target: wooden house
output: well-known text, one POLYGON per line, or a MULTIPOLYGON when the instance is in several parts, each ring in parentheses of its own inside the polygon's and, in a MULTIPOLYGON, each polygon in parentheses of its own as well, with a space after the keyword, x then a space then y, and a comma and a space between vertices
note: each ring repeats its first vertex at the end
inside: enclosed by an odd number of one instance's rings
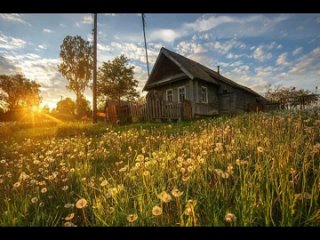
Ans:
POLYGON ((200 116, 212 116, 225 113, 230 114, 247 111, 263 110, 266 99, 254 91, 249 88, 239 84, 221 75, 218 68, 217 72, 199 63, 180 55, 165 48, 161 48, 160 52, 150 75, 145 85, 143 90, 148 92, 146 98, 147 104, 146 109, 147 119, 173 119, 194 118, 200 116))

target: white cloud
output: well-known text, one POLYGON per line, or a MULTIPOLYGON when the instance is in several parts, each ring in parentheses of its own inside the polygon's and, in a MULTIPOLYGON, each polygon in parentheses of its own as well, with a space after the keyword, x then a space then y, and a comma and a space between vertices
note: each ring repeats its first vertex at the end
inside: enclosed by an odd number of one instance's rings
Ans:
POLYGON ((179 43, 176 48, 178 53, 180 53, 182 55, 189 55, 202 53, 207 52, 207 50, 203 48, 203 46, 197 43, 192 43, 184 41, 183 41, 179 43))
MULTIPOLYGON (((145 52, 145 48, 141 47, 134 43, 124 43, 112 42, 111 45, 113 55, 118 55, 123 54, 129 58, 130 60, 134 60, 139 61, 143 63, 146 63, 145 52)), ((148 57, 149 63, 153 64, 155 62, 156 58, 158 55, 159 51, 154 48, 149 47, 148 50, 148 57)))
POLYGON ((32 25, 21 18, 23 17, 19 14, 0 14, 0 18, 5 21, 10 22, 15 22, 20 23, 30 26, 32 25))
POLYGON ((318 70, 320 67, 320 61, 319 63, 320 55, 320 48, 315 48, 309 53, 298 59, 297 63, 295 64, 289 72, 290 73, 302 74, 305 73, 312 71, 318 70))
POLYGON ((266 60, 268 60, 272 58, 272 54, 270 52, 266 53, 264 51, 262 47, 257 47, 253 53, 253 58, 258 60, 262 62, 266 60))
POLYGON ((151 37, 149 37, 151 41, 156 40, 158 40, 166 42, 172 42, 176 39, 182 36, 182 34, 177 32, 177 31, 170 29, 158 29, 151 31, 150 36, 151 37))
POLYGON ((293 56, 295 56, 302 52, 303 47, 302 49, 302 47, 299 47, 295 49, 292 53, 293 56))
POLYGON ((47 48, 46 44, 39 44, 38 47, 40 49, 45 49, 43 50, 47 49, 47 48))
POLYGON ((236 22, 238 21, 238 19, 233 17, 225 16, 213 16, 206 18, 207 17, 202 17, 198 18, 195 22, 191 23, 186 23, 185 26, 194 30, 195 31, 200 32, 207 31, 218 26, 222 24, 236 22))
POLYGON ((234 48, 238 49, 242 49, 246 47, 247 46, 243 43, 235 39, 229 39, 231 40, 223 41, 218 41, 206 43, 204 44, 205 46, 215 50, 219 52, 219 53, 224 55, 228 53, 234 48))
POLYGON ((285 53, 283 53, 277 58, 276 62, 278 65, 282 65, 285 66, 289 64, 287 61, 287 55, 289 54, 285 53))
POLYGON ((53 31, 51 29, 45 28, 44 27, 43 32, 48 33, 52 33, 53 31))
POLYGON ((101 51, 110 51, 111 50, 110 46, 102 44, 97 43, 99 44, 97 44, 97 49, 101 51))
POLYGON ((3 35, 5 34, 0 34, 0 48, 9 49, 14 49, 23 48, 25 45, 26 43, 27 42, 21 39, 16 38, 9 36, 3 35))
POLYGON ((82 20, 82 23, 85 24, 93 24, 93 19, 92 15, 86 15, 88 16, 84 16, 82 20))
POLYGON ((270 66, 266 67, 259 67, 255 68, 256 76, 259 77, 269 77, 271 76, 273 72, 273 68, 270 66))

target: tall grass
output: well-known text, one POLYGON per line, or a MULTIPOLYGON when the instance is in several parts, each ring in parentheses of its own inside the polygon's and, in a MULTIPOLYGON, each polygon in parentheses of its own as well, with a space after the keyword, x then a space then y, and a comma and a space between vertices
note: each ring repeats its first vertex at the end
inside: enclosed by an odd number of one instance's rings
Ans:
POLYGON ((0 142, 0 225, 40 226, 320 226, 319 196, 320 184, 320 121, 316 112, 302 112, 262 113, 246 114, 232 118, 220 118, 173 124, 137 124, 130 126, 111 127, 102 124, 97 126, 76 123, 58 126, 56 136, 46 139, 28 139, 24 142, 6 141, 0 142))

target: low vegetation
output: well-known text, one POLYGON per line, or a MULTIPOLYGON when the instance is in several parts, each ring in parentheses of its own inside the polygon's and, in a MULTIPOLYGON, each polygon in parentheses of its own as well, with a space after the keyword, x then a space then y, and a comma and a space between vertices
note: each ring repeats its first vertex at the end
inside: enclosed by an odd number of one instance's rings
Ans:
POLYGON ((1 132, 0 145, 0 226, 11 226, 320 226, 319 194, 320 188, 320 121, 318 111, 309 111, 299 112, 263 113, 245 114, 231 118, 223 117, 211 119, 177 123, 149 123, 124 126, 110 126, 103 124, 67 123, 35 128, 9 127, 5 124, 1 125, 1 129, 11 129, 4 138, 1 132), (41 136, 42 129, 47 129, 46 133, 41 136), (39 135, 31 135, 32 130, 39 135), (19 132, 29 130, 22 135, 19 132))

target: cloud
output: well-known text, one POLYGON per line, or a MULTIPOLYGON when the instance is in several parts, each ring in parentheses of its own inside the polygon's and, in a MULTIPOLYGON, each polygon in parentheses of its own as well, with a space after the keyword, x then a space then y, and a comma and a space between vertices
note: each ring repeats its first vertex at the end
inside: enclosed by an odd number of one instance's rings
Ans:
POLYGON ((156 40, 158 40, 166 42, 172 42, 176 39, 182 36, 182 34, 174 30, 170 29, 157 29, 152 31, 151 30, 150 36, 151 37, 149 37, 151 41, 156 40))
POLYGON ((98 43, 97 45, 97 49, 101 51, 110 51, 111 50, 110 46, 103 44, 98 43))
MULTIPOLYGON (((114 55, 118 55, 123 54, 129 58, 130 60, 134 60, 139 61, 142 63, 146 63, 145 52, 145 48, 137 45, 138 44, 132 43, 123 43, 113 42, 111 43, 112 53, 114 55)), ((148 57, 149 63, 153 64, 154 63, 159 52, 157 49, 149 47, 148 50, 148 57)))
POLYGON ((271 76, 273 72, 273 68, 270 66, 266 67, 259 67, 255 68, 256 76, 257 77, 267 77, 271 76))
POLYGON ((266 53, 264 51, 262 47, 258 47, 254 50, 253 54, 253 58, 258 60, 262 62, 264 61, 272 58, 272 54, 270 52, 266 53))
POLYGON ((234 17, 224 16, 216 16, 206 17, 205 16, 198 18, 195 22, 191 23, 186 23, 185 26, 194 30, 195 31, 200 32, 207 31, 218 26, 226 23, 230 23, 237 22, 238 20, 238 19, 234 17))
POLYGON ((16 38, 9 36, 3 35, 5 34, 0 34, 0 48, 9 49, 14 49, 23 48, 25 45, 26 43, 27 42, 21 39, 16 38))
POLYGON ((289 72, 289 73, 302 74, 310 72, 317 71, 320 67, 320 61, 319 63, 320 55, 320 48, 315 48, 309 53, 305 55, 298 59, 298 60, 289 72))
POLYGON ((47 48, 46 44, 39 44, 38 47, 40 49, 45 49, 43 50, 47 49, 47 48))
POLYGON ((295 56, 302 52, 303 47, 302 49, 302 47, 299 47, 295 49, 292 53, 293 56, 295 56))
POLYGON ((43 32, 48 33, 52 33, 53 31, 53 30, 46 28, 45 29, 44 27, 43 32))
POLYGON ((2 56, 0 56, 0 74, 12 74, 16 73, 21 72, 20 69, 15 66, 13 62, 9 60, 2 56))
POLYGON ((194 43, 183 41, 179 43, 176 48, 178 53, 182 54, 183 55, 189 55, 203 53, 208 51, 201 45, 197 43, 194 43))
POLYGON ((93 19, 92 15, 86 15, 88 16, 84 16, 82 20, 82 23, 85 24, 93 24, 93 19))
POLYGON ((28 26, 30 26, 32 25, 21 18, 23 17, 19 14, 0 14, 0 18, 5 21, 10 22, 20 23, 24 24, 28 26))
POLYGON ((287 56, 288 54, 286 53, 284 53, 280 55, 279 56, 276 61, 276 62, 278 65, 282 65, 285 66, 289 64, 287 61, 287 56))
POLYGON ((229 53, 233 48, 239 49, 243 49, 246 48, 246 44, 242 43, 242 42, 235 39, 229 39, 231 40, 221 41, 217 41, 206 43, 204 45, 209 48, 214 50, 223 55, 225 55, 229 53))

